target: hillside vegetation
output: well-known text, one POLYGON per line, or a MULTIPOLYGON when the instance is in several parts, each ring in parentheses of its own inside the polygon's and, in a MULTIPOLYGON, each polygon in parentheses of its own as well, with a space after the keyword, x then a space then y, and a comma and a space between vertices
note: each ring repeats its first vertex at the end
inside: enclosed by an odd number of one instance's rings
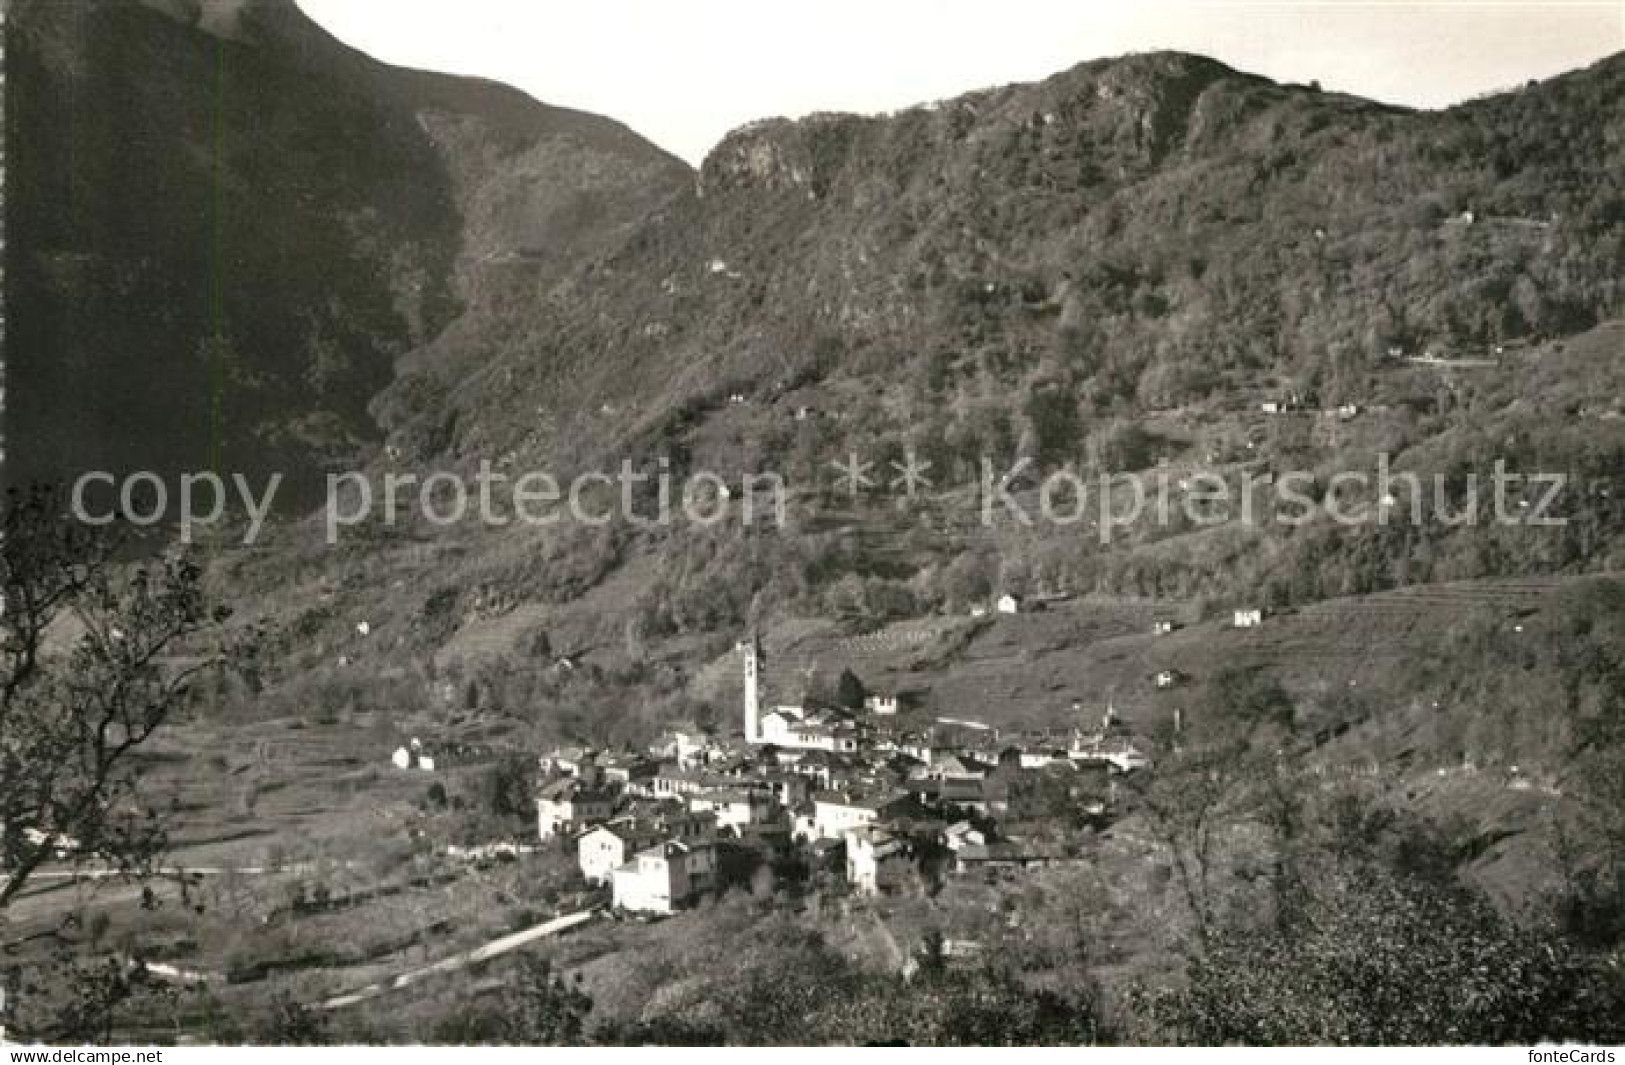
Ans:
POLYGON ((1431 580, 1618 567, 1619 377, 1619 263, 1625 253, 1625 204, 1619 184, 1621 60, 1438 113, 1414 113, 1244 75, 1197 56, 1156 54, 1086 64, 1041 83, 983 92, 878 118, 838 115, 759 123, 727 137, 704 163, 696 188, 675 196, 610 253, 559 284, 467 316, 477 370, 462 377, 410 370, 389 389, 385 423, 401 461, 570 473, 631 462, 642 471, 778 472, 810 501, 792 544, 732 543, 720 559, 701 537, 657 539, 666 576, 701 583, 650 607, 657 629, 745 620, 750 592, 771 580, 777 602, 850 576, 889 582, 857 594, 861 614, 955 605, 997 583, 1029 590, 1256 598, 1278 605, 1431 580), (1445 502, 1460 505, 1469 473, 1487 481, 1498 458, 1512 471, 1566 474, 1566 532, 1462 528, 1431 520, 1406 528, 1263 530, 1120 529, 1103 551, 1093 530, 984 529, 960 489, 1029 457, 1034 471, 1252 474, 1308 471, 1318 500, 1337 471, 1374 471, 1380 453, 1397 469, 1446 478, 1445 502), (886 469, 910 452, 931 463, 932 493, 901 515, 883 488, 853 510, 829 497, 833 461, 854 452, 886 469), (1294 417, 1260 417, 1260 402, 1291 396, 1303 407, 1294 417), (1351 422, 1325 416, 1346 403, 1363 412, 1351 422))
MULTIPOLYGON (((1006 87, 881 117, 829 116, 754 124, 719 144, 693 185, 678 186, 576 270, 511 286, 470 282, 464 315, 434 342, 409 356, 373 407, 388 435, 371 473, 470 472, 482 460, 507 473, 646 472, 780 473, 789 487, 786 525, 744 524, 738 499, 721 524, 434 527, 410 517, 362 522, 329 547, 316 520, 284 522, 255 552, 225 554, 218 573, 274 617, 299 691, 350 690, 337 661, 475 681, 485 705, 563 734, 633 735, 670 715, 732 713, 721 657, 747 625, 776 631, 814 617, 849 633, 962 619, 1003 591, 1077 598, 1078 625, 931 650, 876 667, 882 678, 940 691, 960 712, 1014 701, 1013 719, 1040 720, 1111 693, 1133 706, 1162 656, 1135 647, 1154 615, 1217 624, 1232 605, 1284 610, 1439 582, 1566 577, 1625 570, 1620 289, 1620 60, 1439 113, 1415 113, 1253 77, 1194 56, 1155 54, 1083 65, 1036 85, 1006 87), (1375 473, 1381 463, 1418 478, 1425 499, 1376 522, 1195 521, 1183 512, 1192 479, 1306 476, 1312 503, 1326 505, 1339 472, 1375 473), (996 474, 1030 459, 1010 495, 1036 511, 1040 477, 1138 472, 1170 493, 1173 516, 1027 525, 983 504, 984 458, 996 474), (1561 475, 1564 487, 1544 508, 1535 485, 1515 486, 1506 502, 1516 516, 1537 507, 1559 526, 1488 520, 1496 463, 1514 475, 1561 475), (840 491, 829 463, 854 452, 878 465, 881 484, 854 497, 840 491), (931 463, 932 485, 909 498, 887 488, 885 470, 911 452, 931 463), (1133 652, 1034 672, 1033 663, 1121 640, 1133 652), (1262 402, 1291 399, 1288 414, 1263 414, 1262 402)), ((1302 638, 1360 671, 1360 655, 1427 660, 1379 622, 1347 635, 1334 622, 1302 638)), ((850 651, 834 640, 806 666, 838 673, 850 651)), ((464 176, 495 198, 508 172, 495 165, 464 176)), ((1368 484, 1334 501, 1371 506, 1379 489, 1368 484)), ((1422 612, 1422 628, 1451 625, 1449 611, 1422 612)))

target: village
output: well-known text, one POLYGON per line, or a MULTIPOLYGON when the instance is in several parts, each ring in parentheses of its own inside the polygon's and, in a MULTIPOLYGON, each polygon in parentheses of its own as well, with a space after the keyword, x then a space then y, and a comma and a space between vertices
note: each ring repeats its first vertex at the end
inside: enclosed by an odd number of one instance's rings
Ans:
POLYGON ((843 884, 856 895, 879 895, 977 870, 993 875, 1078 860, 1076 845, 1065 838, 1066 821, 1104 826, 1111 816, 1118 778, 1147 770, 1151 761, 1110 706, 1099 713, 1097 727, 1008 735, 978 722, 934 717, 899 694, 863 694, 860 706, 767 705, 761 644, 754 636, 740 644, 744 697, 742 729, 725 736, 692 727, 670 729, 646 750, 556 749, 538 759, 537 833, 542 845, 570 848, 586 881, 609 892, 609 908, 620 915, 671 915, 732 884, 758 884, 786 869, 843 884), (1044 819, 1018 797, 1041 793, 1058 816, 1044 819))
MULTIPOLYGON (((536 835, 530 843, 510 840, 447 848, 451 857, 479 861, 547 850, 565 853, 612 914, 668 916, 732 887, 758 890, 791 879, 843 886, 855 895, 878 896, 914 888, 934 889, 948 876, 980 873, 992 878, 1084 860, 1086 832, 1103 830, 1126 812, 1119 786, 1151 771, 1154 743, 1127 723, 1109 699, 1097 707, 1074 700, 1067 721, 1044 728, 1008 729, 945 714, 920 692, 869 692, 848 669, 838 691, 796 704, 770 701, 763 642, 754 634, 735 646, 742 701, 738 728, 684 724, 669 727, 646 747, 558 746, 534 758, 536 835)), ((413 738, 393 751, 396 770, 437 774, 464 762, 483 765, 495 752, 484 748, 438 747, 413 738)), ((1006 594, 971 612, 975 620, 1045 612, 1045 601, 1006 594)), ((1163 696, 1194 683, 1188 672, 1170 666, 1145 674, 1146 688, 1163 696)), ((1265 623, 1266 610, 1246 605, 1224 619, 1232 631, 1254 630, 1265 623)), ((1158 616, 1145 629, 1152 638, 1167 637, 1184 627, 1183 621, 1158 616)), ((1180 706, 1169 704, 1169 722, 1177 735, 1183 724, 1180 706)))

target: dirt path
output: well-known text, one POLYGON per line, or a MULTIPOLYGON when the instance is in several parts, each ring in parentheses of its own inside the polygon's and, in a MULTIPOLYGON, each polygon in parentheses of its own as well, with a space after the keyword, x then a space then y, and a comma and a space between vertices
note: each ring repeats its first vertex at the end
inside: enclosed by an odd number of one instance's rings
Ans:
POLYGON ((319 1009, 335 1010, 364 1002, 390 991, 407 987, 427 977, 455 972, 514 951, 541 939, 582 925, 594 919, 600 911, 593 909, 562 916, 536 926, 492 940, 480 947, 458 953, 425 966, 406 971, 386 981, 376 983, 320 1002, 319 1009))

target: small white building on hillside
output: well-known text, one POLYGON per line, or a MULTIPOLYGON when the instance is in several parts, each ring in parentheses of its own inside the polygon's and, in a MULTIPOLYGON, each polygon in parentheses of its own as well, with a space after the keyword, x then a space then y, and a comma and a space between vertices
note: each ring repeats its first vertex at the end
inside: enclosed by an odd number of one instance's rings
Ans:
POLYGON ((402 770, 415 769, 431 772, 435 770, 435 761, 426 751, 421 741, 413 737, 407 745, 399 747, 392 753, 391 760, 395 767, 402 770))
POLYGON ((661 841, 662 835, 655 826, 630 819, 623 819, 594 827, 583 833, 578 840, 578 863, 585 879, 592 884, 608 884, 615 870, 627 864, 637 852, 653 846, 661 841))
POLYGON ((870 713, 877 716, 895 716, 900 710, 900 699, 895 695, 880 695, 876 694, 867 696, 864 701, 865 709, 870 713))
POLYGON ((696 901, 715 884, 716 867, 715 848, 707 844, 687 844, 674 841, 666 841, 637 853, 633 860, 613 871, 612 878, 612 902, 615 907, 632 912, 670 914, 696 901))
POLYGON ((908 839, 877 826, 870 826, 848 832, 845 837, 847 860, 847 881, 858 894, 876 895, 895 891, 910 882, 915 869, 915 857, 908 839))
POLYGON ((1184 673, 1176 669, 1164 669, 1154 675, 1153 680, 1154 685, 1157 690, 1171 690, 1184 684, 1187 678, 1184 673))

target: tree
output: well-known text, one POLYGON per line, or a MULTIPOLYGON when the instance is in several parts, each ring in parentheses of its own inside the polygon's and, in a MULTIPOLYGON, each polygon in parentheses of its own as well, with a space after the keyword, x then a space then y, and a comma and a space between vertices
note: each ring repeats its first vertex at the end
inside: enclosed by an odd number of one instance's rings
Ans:
POLYGON ((826 675, 814 667, 805 674, 801 695, 801 705, 814 708, 831 706, 834 699, 834 693, 826 675))
POLYGON ((1167 852, 1177 884, 1191 916, 1198 941, 1205 941, 1213 922, 1215 910, 1211 880, 1215 855, 1224 821, 1224 805, 1234 783, 1228 752, 1221 749, 1180 748, 1158 763, 1154 775, 1129 778, 1138 789, 1153 837, 1167 852))
POLYGON ((321 1013, 300 1003, 287 990, 279 990, 262 1016, 257 1019, 256 1030, 251 1040, 254 1044, 270 1046, 320 1046, 333 1042, 326 1017, 321 1013))
MULTIPOLYGON (((68 516, 59 491, 8 492, 0 519, 0 922, 44 865, 55 863, 74 870, 91 867, 142 883, 142 905, 157 906, 157 897, 145 882, 154 876, 167 839, 160 811, 142 803, 131 759, 196 692, 199 682, 229 660, 246 665, 250 644, 210 646, 227 614, 208 603, 199 566, 185 554, 170 553, 122 562, 112 539, 68 516)), ((33 945, 54 955, 34 965, 19 1027, 31 1034, 80 1041, 109 1038, 114 1011, 144 985, 124 959, 96 958, 95 946, 71 920, 33 945)))
MULTIPOLYGON (((1168 854, 1176 882, 1191 915, 1197 940, 1205 943, 1219 915, 1214 875, 1223 835, 1228 828, 1251 817, 1261 817, 1276 835, 1279 856, 1288 856, 1297 829, 1292 784, 1282 779, 1282 760, 1278 754, 1292 728, 1293 706, 1284 691, 1272 680, 1252 670, 1226 668, 1196 691, 1185 732, 1164 732, 1158 743, 1167 753, 1159 758, 1154 772, 1130 778, 1130 787, 1137 792, 1153 834, 1168 854)), ((1290 871, 1279 861, 1273 883, 1285 884, 1290 871)))
POLYGON ((1114 473, 1126 473, 1145 469, 1153 464, 1158 440, 1136 422, 1119 422, 1112 425, 1100 438, 1097 449, 1097 461, 1104 470, 1114 473))
POLYGON ((1203 1045, 1529 1044, 1551 1040, 1613 1043, 1625 1036, 1622 989, 1616 973, 1551 935, 1518 929, 1498 915, 1486 899, 1465 889, 1404 877, 1376 862, 1324 866, 1304 882, 1306 918, 1290 931, 1232 923, 1214 932, 1205 950, 1190 957, 1182 986, 1130 996, 1161 1027, 1155 1036, 1203 1045))
POLYGON ((103 1044, 115 1041, 120 1018, 128 1011, 137 1011, 150 1019, 175 1003, 176 989, 153 976, 145 967, 120 957, 81 958, 60 951, 23 975, 13 986, 20 1003, 10 1019, 31 1038, 52 1042, 103 1044))
POLYGON ((908 982, 895 977, 850 976, 801 1026, 810 1030, 796 1040, 829 1045, 1020 1046, 1075 1045, 1097 1043, 1105 1033, 1097 1017, 1092 987, 1081 988, 1082 997, 1070 998, 1053 990, 1026 986, 1012 973, 991 967, 964 973, 927 964, 908 982))
POLYGON ((509 754, 488 770, 484 778, 486 803, 489 812, 498 817, 527 819, 534 815, 534 796, 537 779, 537 767, 534 759, 520 754, 509 754))
POLYGON ((1027 399, 1026 414, 1032 429, 1035 455, 1042 466, 1056 466, 1075 456, 1080 445, 1082 433, 1076 398, 1068 389, 1055 385, 1032 390, 1027 399))
POLYGON ((986 602, 992 596, 997 568, 997 559, 980 552, 967 552, 956 556, 942 572, 941 589, 945 604, 951 610, 961 610, 973 605, 986 602))
POLYGON ((849 669, 843 669, 837 681, 835 692, 835 701, 838 706, 851 710, 861 709, 869 693, 861 680, 849 669))
POLYGON ((555 973, 547 959, 523 954, 519 959, 517 973, 504 992, 498 1035, 501 1042, 527 1046, 579 1046, 584 1042, 585 1021, 593 1006, 591 998, 581 989, 579 976, 572 982, 555 973))
POLYGON ((0 523, 0 590, 5 606, 0 621, 0 878, 0 912, 16 899, 40 867, 53 859, 77 865, 95 863, 122 873, 146 875, 162 847, 165 833, 155 811, 140 809, 130 759, 192 695, 198 680, 236 654, 202 646, 202 636, 225 620, 227 612, 210 606, 203 591, 199 566, 186 555, 169 554, 126 565, 117 564, 110 541, 65 515, 58 492, 10 493, 0 523))

